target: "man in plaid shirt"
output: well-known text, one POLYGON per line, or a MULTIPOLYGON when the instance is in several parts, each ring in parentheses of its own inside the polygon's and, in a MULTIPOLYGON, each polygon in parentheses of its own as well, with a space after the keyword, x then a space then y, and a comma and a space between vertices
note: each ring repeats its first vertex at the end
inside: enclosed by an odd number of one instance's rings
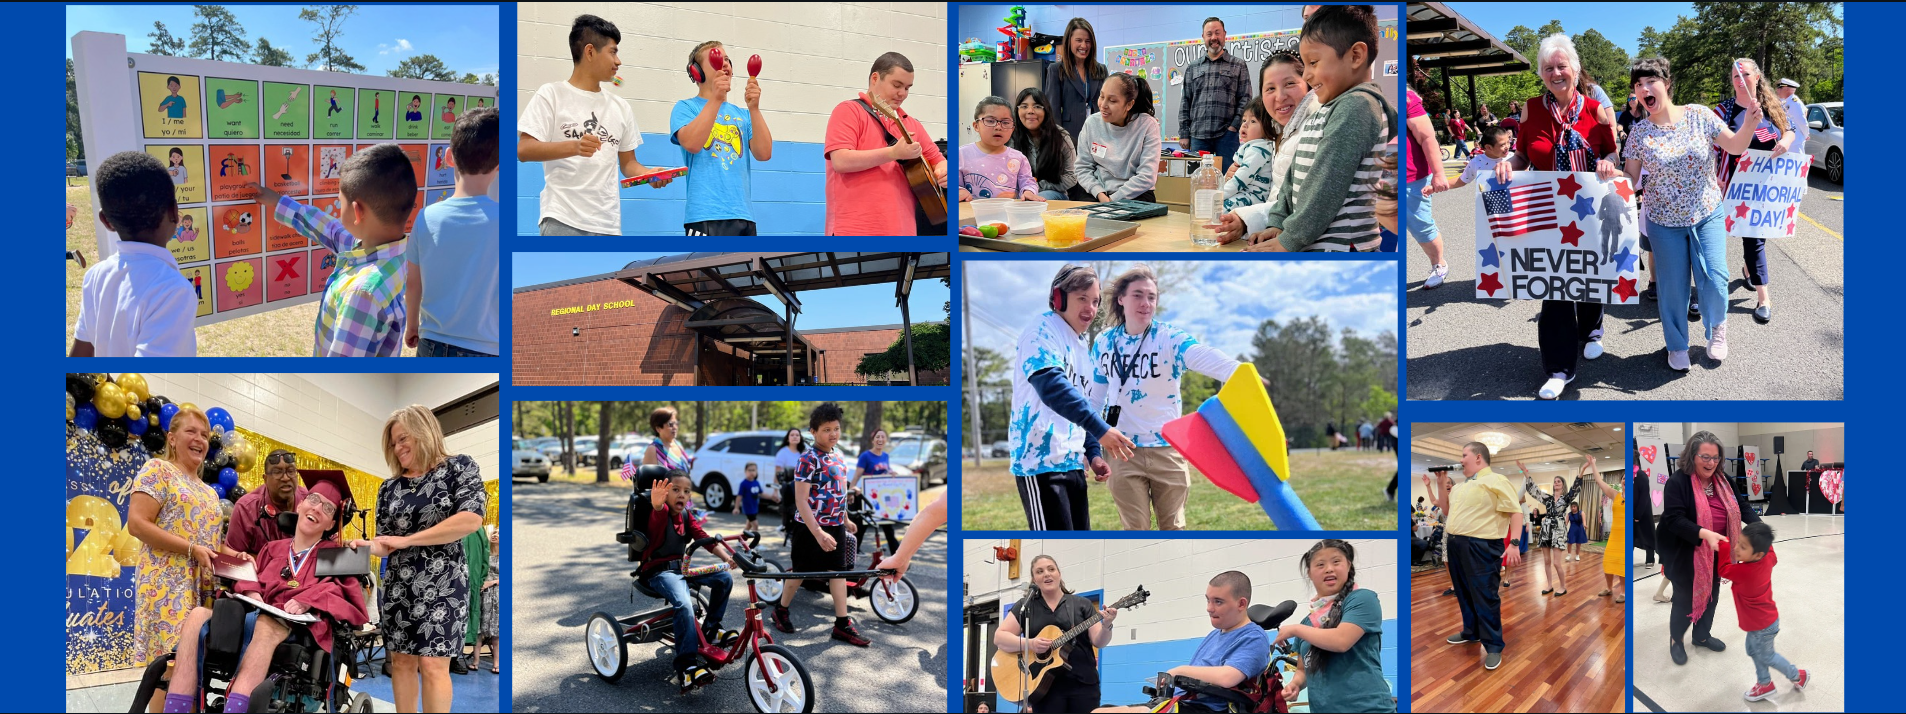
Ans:
POLYGON ((300 203, 262 186, 257 187, 262 198, 272 203, 274 218, 336 254, 338 262, 326 285, 315 330, 315 356, 397 356, 401 353, 405 319, 405 223, 417 199, 418 182, 410 160, 397 144, 384 143, 356 153, 341 164, 338 203, 341 215, 334 219, 321 209, 300 203))
POLYGON ((1202 38, 1206 47, 1206 55, 1192 60, 1185 70, 1183 99, 1180 103, 1178 125, 1186 150, 1193 152, 1208 151, 1221 159, 1221 164, 1229 162, 1239 147, 1238 130, 1245 109, 1253 98, 1253 88, 1247 63, 1225 50, 1226 32, 1223 20, 1210 16, 1203 24, 1202 38))

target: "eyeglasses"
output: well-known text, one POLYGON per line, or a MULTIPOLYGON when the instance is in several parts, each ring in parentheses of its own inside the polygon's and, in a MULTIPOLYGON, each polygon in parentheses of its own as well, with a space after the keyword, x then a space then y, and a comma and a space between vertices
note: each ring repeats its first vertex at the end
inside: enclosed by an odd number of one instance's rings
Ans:
POLYGON ((999 128, 1005 126, 1010 126, 1013 122, 1009 119, 999 119, 992 117, 987 117, 977 120, 977 123, 988 128, 999 128))
POLYGON ((318 508, 323 515, 328 518, 334 516, 336 512, 336 508, 320 495, 317 493, 309 493, 305 501, 311 504, 318 508))
POLYGON ((266 466, 286 464, 295 464, 295 455, 288 453, 279 453, 267 457, 266 466))
POLYGON ((1723 459, 1719 456, 1702 454, 1697 457, 1701 462, 1710 464, 1719 462, 1723 459))

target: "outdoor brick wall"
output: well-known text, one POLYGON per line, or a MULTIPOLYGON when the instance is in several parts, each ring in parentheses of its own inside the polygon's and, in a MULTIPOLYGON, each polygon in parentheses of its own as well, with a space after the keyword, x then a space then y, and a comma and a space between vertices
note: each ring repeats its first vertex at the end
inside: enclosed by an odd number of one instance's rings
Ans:
MULTIPOLYGON (((513 294, 513 384, 539 386, 608 385, 655 386, 693 386, 693 337, 683 325, 689 313, 616 280, 604 280, 513 294), (633 306, 587 311, 588 305, 610 305, 627 301, 633 306), (586 311, 552 315, 550 311, 583 307, 586 311)), ((884 351, 899 334, 898 328, 810 333, 809 340, 828 353, 820 362, 823 383, 863 384, 867 381, 853 372, 863 354, 884 351)), ((701 368, 704 385, 744 384, 748 358, 723 345, 702 355, 701 368)))

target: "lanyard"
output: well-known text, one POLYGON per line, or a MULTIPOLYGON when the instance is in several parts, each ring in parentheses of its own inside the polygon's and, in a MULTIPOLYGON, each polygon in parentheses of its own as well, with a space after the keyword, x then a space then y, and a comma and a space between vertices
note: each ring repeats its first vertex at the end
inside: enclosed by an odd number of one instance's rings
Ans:
MULTIPOLYGON (((1142 334, 1132 358, 1131 363, 1127 364, 1118 343, 1123 339, 1123 335, 1115 334, 1111 340, 1114 359, 1114 371, 1120 379, 1120 390, 1123 390, 1130 375, 1136 371, 1136 361, 1143 352, 1145 344, 1155 327, 1148 326, 1147 330, 1142 334)), ((1118 328, 1121 333, 1123 328, 1118 328)))

